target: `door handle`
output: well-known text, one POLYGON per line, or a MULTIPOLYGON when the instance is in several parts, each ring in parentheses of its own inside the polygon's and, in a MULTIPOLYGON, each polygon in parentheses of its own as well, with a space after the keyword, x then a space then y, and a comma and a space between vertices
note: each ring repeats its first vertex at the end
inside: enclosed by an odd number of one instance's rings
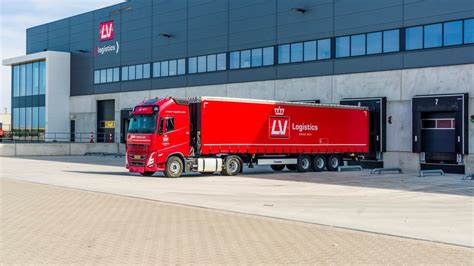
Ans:
POLYGON ((415 143, 416 142, 418 141, 418 137, 416 135, 414 138, 415 143))
POLYGON ((379 141, 379 135, 376 136, 376 141, 379 141))
POLYGON ((458 143, 459 142, 461 142, 461 139, 459 135, 457 138, 458 143))

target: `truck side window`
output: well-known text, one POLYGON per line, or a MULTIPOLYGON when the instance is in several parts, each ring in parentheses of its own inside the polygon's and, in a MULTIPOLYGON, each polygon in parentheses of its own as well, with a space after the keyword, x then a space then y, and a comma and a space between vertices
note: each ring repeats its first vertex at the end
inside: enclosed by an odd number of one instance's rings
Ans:
POLYGON ((164 120, 162 116, 160 119, 158 133, 161 134, 163 133, 164 120))
POLYGON ((166 132, 170 132, 174 130, 174 118, 170 117, 171 118, 167 118, 166 121, 166 132))

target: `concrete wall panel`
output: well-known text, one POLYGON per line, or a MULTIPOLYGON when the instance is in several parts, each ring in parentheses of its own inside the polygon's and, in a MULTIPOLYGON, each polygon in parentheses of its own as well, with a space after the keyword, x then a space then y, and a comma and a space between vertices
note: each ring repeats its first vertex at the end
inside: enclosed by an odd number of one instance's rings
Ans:
POLYGON ((241 83, 227 84, 226 96, 229 97, 241 98, 262 99, 271 100, 275 99, 275 81, 262 81, 260 82, 251 82, 241 83))
POLYGON ((275 99, 278 100, 319 100, 323 103, 332 103, 332 81, 333 77, 327 76, 321 77, 302 78, 294 79, 289 79, 279 80, 275 81, 275 99))

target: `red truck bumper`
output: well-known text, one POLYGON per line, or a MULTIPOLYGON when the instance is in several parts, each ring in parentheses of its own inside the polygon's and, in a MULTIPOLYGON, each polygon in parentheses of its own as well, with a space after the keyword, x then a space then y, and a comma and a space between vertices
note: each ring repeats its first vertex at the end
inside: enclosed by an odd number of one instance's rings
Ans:
POLYGON ((129 171, 129 172, 144 173, 145 171, 145 167, 141 166, 130 166, 128 167, 129 171))

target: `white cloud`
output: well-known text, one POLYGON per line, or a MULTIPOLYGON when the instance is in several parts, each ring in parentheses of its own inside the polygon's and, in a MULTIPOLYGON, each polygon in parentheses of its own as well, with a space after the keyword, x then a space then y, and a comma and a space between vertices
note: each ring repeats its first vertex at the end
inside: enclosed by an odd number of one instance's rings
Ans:
MULTIPOLYGON (((104 7, 123 2, 123 0, 22 0, 0 0, 0 58, 3 59, 24 55, 26 52, 26 29, 32 27, 72 16, 104 7)), ((11 91, 11 76, 10 67, 2 66, 0 77, 0 112, 3 113, 5 108, 10 109, 11 91)))

